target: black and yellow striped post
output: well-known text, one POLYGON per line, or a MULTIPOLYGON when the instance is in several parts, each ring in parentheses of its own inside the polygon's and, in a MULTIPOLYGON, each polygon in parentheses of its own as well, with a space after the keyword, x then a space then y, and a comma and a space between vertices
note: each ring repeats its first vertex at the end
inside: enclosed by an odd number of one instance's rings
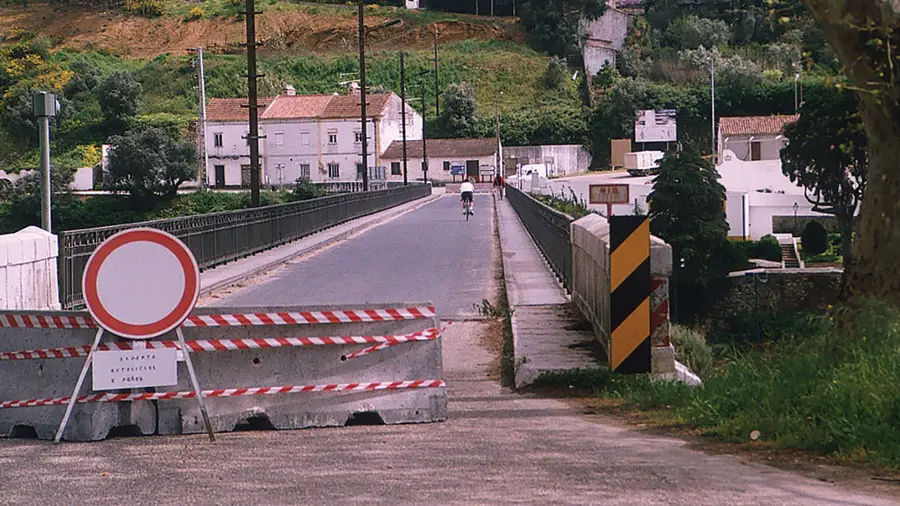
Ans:
POLYGON ((649 218, 645 216, 612 216, 610 220, 610 308, 611 325, 610 366, 613 371, 623 373, 641 373, 650 372, 651 364, 650 318, 651 314, 650 300, 651 292, 650 239, 649 218))

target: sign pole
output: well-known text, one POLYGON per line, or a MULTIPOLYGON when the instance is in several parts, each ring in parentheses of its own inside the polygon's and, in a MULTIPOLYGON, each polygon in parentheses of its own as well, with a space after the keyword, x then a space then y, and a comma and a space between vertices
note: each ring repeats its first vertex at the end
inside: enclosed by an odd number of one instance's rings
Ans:
POLYGON ((211 442, 215 442, 215 437, 202 394, 199 385, 192 362, 191 356, 191 352, 186 345, 181 327, 177 327, 176 331, 179 341, 179 345, 183 355, 189 374, 190 379, 199 405, 206 429, 211 442))
POLYGON ((100 341, 104 331, 103 328, 99 328, 92 345, 89 351, 73 392, 69 400, 65 414, 54 440, 54 443, 59 443, 61 439, 70 417, 79 392, 80 392, 88 370, 92 362, 93 355, 100 341))
POLYGON ((612 204, 608 203, 607 206, 607 218, 610 218, 612 215, 612 204))

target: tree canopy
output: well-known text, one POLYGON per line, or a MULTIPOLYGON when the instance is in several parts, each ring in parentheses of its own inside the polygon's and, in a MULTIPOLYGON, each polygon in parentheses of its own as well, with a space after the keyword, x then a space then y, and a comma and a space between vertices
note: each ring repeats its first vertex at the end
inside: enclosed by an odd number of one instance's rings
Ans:
POLYGON ((181 184, 193 178, 197 165, 196 150, 193 144, 179 141, 160 128, 148 127, 131 131, 121 136, 115 136, 110 139, 111 147, 108 162, 107 184, 112 190, 128 192, 132 197, 143 200, 152 200, 153 198, 174 196, 181 184))
POLYGON ((560 57, 564 57, 580 52, 583 42, 583 21, 596 19, 604 13, 606 8, 606 0, 528 0, 522 8, 522 22, 530 34, 532 44, 535 48, 560 57))
POLYGON ((728 227, 725 216, 724 203, 726 196, 725 188, 718 182, 719 176, 712 164, 691 150, 678 153, 668 153, 660 163, 660 172, 648 197, 651 232, 672 245, 675 273, 672 281, 678 294, 678 319, 682 321, 690 320, 717 298, 728 270, 733 261, 727 238, 728 227))
POLYGON ((817 211, 834 215, 838 220, 842 233, 845 265, 850 265, 852 234, 855 213, 865 193, 868 163, 867 140, 863 124, 858 111, 858 100, 854 93, 836 87, 832 93, 813 97, 802 106, 799 121, 785 127, 785 134, 790 143, 781 151, 782 169, 785 175, 805 188, 807 199, 817 211))

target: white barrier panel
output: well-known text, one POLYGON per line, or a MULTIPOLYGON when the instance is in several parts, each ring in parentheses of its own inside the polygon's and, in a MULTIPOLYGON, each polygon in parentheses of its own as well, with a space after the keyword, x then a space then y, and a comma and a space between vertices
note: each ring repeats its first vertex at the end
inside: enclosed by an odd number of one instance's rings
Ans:
POLYGON ((60 308, 58 289, 57 268, 58 244, 56 236, 36 227, 29 227, 14 234, 0 235, 0 309, 23 310, 56 310, 60 308))

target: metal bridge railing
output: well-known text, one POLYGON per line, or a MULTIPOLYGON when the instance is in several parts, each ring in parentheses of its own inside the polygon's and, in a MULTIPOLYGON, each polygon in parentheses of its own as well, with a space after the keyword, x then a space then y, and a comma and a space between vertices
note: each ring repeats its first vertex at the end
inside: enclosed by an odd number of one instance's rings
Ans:
POLYGON ((61 304, 65 309, 74 309, 84 304, 81 288, 83 272, 90 255, 108 237, 123 230, 139 227, 150 227, 167 231, 182 240, 193 252, 201 269, 206 269, 296 240, 347 221, 431 195, 430 185, 412 184, 408 186, 373 191, 342 194, 293 203, 179 218, 61 232, 59 236, 59 284, 61 304))
POLYGON ((572 288, 572 271, 571 224, 574 218, 551 208, 511 185, 506 185, 506 194, 509 202, 548 262, 556 275, 569 292, 572 288))

